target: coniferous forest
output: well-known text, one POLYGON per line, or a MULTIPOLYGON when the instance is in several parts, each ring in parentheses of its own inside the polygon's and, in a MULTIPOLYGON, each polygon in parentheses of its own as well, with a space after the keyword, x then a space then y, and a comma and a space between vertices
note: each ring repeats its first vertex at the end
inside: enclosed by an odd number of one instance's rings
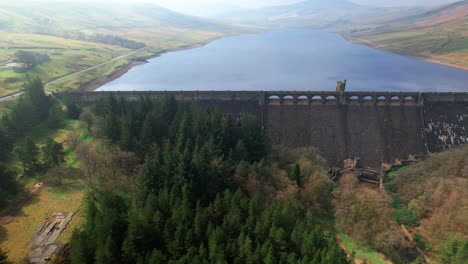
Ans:
POLYGON ((322 227, 317 224, 319 216, 306 209, 299 201, 279 202, 269 198, 260 190, 251 195, 232 180, 239 163, 252 170, 265 162, 270 153, 269 141, 253 116, 234 117, 222 114, 215 110, 203 110, 191 104, 177 102, 172 98, 154 99, 142 98, 138 104, 117 100, 111 96, 104 96, 93 105, 91 115, 96 116, 98 126, 103 136, 113 144, 118 144, 123 150, 131 152, 144 161, 134 181, 134 186, 125 185, 109 190, 104 182, 95 181, 87 203, 86 222, 80 229, 74 232, 71 245, 71 258, 74 263, 349 263, 346 254, 338 245, 333 236, 325 236, 322 227))
MULTIPOLYGON (((64 245, 64 250, 51 261, 55 264, 70 263, 349 263, 368 260, 377 254, 380 259, 390 258, 394 263, 422 263, 416 248, 435 251, 435 263, 463 263, 467 255, 467 243, 461 237, 464 219, 455 217, 446 222, 441 214, 456 214, 458 193, 462 193, 462 185, 455 183, 466 178, 466 147, 442 153, 389 175, 384 189, 391 194, 391 199, 385 200, 377 188, 361 185, 355 175, 347 175, 334 183, 326 173, 327 163, 314 148, 292 149, 270 145, 270 141, 255 116, 224 114, 216 109, 200 108, 195 103, 178 101, 171 97, 150 98, 145 96, 135 101, 126 101, 109 95, 101 96, 92 105, 79 105, 69 98, 46 96, 40 79, 29 79, 24 86, 25 91, 2 118, 0 124, 0 207, 3 215, 16 211, 28 195, 27 187, 30 182, 45 181, 56 193, 79 187, 84 197, 75 202, 78 214, 64 245), (432 197, 453 197, 442 204, 435 204, 416 193, 409 186, 419 186, 423 174, 427 190, 451 185, 434 191, 432 197), (412 241, 407 239, 399 224, 402 219, 407 227, 456 233, 447 237, 415 233, 412 241), (434 184, 440 178, 434 164, 444 164, 445 181, 434 184), (365 243, 381 253, 361 253, 358 243, 365 243), (68 131, 66 141, 50 134, 64 130, 68 131), (402 218, 400 212, 407 212, 412 218, 402 218), (75 124, 79 131, 70 131, 70 124, 75 124)), ((0 263, 8 263, 8 257, 19 258, 11 243, 0 248, 0 263)))

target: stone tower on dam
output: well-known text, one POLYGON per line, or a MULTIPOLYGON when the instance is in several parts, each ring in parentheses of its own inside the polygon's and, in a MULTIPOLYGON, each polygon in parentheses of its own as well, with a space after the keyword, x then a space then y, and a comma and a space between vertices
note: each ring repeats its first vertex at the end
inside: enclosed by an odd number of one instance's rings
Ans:
POLYGON ((161 91, 137 92, 101 92, 63 93, 55 94, 59 97, 69 96, 79 103, 88 104, 100 96, 109 94, 129 100, 138 100, 142 97, 174 96, 177 100, 192 101, 205 108, 217 107, 223 112, 242 118, 243 114, 255 114, 270 137, 273 144, 291 147, 317 147, 331 165, 341 166, 342 161, 350 157, 358 157, 364 166, 376 167, 382 162, 392 162, 395 158, 405 159, 410 155, 424 155, 430 152, 438 152, 468 142, 468 93, 416 93, 382 92, 348 92, 340 91, 276 91, 181 91, 177 92, 161 91))

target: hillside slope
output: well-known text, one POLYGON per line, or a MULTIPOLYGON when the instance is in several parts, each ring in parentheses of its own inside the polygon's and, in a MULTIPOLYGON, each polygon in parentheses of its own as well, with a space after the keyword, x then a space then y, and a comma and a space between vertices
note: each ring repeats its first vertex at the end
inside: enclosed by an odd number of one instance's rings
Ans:
POLYGON ((92 28, 117 28, 160 27, 174 27, 189 28, 203 30, 210 30, 215 29, 219 30, 228 29, 225 25, 198 18, 177 13, 154 4, 111 4, 67 3, 53 3, 46 4, 33 3, 29 4, 10 4, 0 6, 0 30, 11 32, 44 33, 55 33, 80 30, 92 28))
POLYGON ((468 69, 468 1, 464 0, 453 4, 433 8, 425 12, 415 15, 399 19, 390 20, 386 23, 355 30, 348 32, 348 36, 351 40, 375 47, 406 55, 408 55, 440 63, 458 67, 468 69))
POLYGON ((318 0, 305 0, 305 1, 288 5, 267 7, 255 9, 247 9, 235 11, 228 13, 220 13, 215 18, 247 24, 259 24, 268 27, 304 27, 325 28, 348 27, 354 25, 360 25, 372 22, 381 21, 403 17, 416 14, 423 11, 425 8, 415 7, 383 7, 365 6, 359 5, 347 0, 330 0, 326 1, 318 0))
POLYGON ((396 192, 401 198, 402 204, 412 212, 421 225, 412 229, 413 234, 419 233, 426 242, 424 246, 433 257, 439 253, 447 240, 456 239, 460 241, 468 241, 468 212, 466 209, 468 206, 468 146, 464 146, 451 150, 431 156, 426 160, 400 170, 393 176, 393 182, 396 188, 396 192))
POLYGON ((212 21, 177 13, 154 4, 121 4, 44 2, 38 3, 27 3, 21 0, 17 3, 1 3, 0 11, 0 97, 20 90, 25 77, 24 73, 18 72, 13 63, 15 52, 24 50, 47 55, 51 60, 32 67, 25 72, 32 76, 39 76, 46 83, 59 79, 61 80, 46 87, 50 90, 57 90, 85 89, 98 86, 125 73, 134 65, 141 64, 144 59, 156 56, 166 51, 205 43, 216 38, 230 34, 243 32, 243 29, 212 21))

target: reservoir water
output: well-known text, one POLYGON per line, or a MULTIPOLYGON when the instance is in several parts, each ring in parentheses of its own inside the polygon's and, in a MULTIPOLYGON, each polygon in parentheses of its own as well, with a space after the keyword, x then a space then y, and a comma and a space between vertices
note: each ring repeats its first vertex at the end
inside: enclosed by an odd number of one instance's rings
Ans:
POLYGON ((336 80, 348 79, 347 89, 358 91, 409 91, 468 92, 468 71, 441 65, 370 48, 362 45, 350 43, 337 34, 307 29, 282 29, 259 34, 233 36, 220 39, 199 48, 167 53, 159 57, 149 60, 149 63, 132 68, 128 73, 98 89, 100 91, 187 90, 334 90, 336 80))

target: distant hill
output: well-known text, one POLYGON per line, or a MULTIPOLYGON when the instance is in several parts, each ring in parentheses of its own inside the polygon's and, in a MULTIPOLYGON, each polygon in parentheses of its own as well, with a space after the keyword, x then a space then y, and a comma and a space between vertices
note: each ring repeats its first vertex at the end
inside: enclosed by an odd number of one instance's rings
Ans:
MULTIPOLYGON (((105 2, 107 3, 51 2, 56 0, 41 0, 41 3, 26 3, 32 0, 17 0, 0 4, 0 63, 7 64, 18 50, 46 54, 51 60, 27 69, 28 75, 40 77, 50 90, 92 89, 120 76, 134 66, 149 58, 168 51, 206 43, 216 38, 235 33, 247 32, 245 29, 201 18, 181 14, 154 4, 128 4, 105 2)), ((0 96, 20 91, 25 76, 10 67, 1 67, 0 72, 0 96)))
MULTIPOLYGON (((426 12, 417 15, 404 18, 397 22, 407 24, 409 28, 420 28, 433 27, 448 24, 462 24, 467 22, 468 16, 468 2, 467 0, 439 7, 436 7, 426 12)), ((465 29, 468 30, 468 28, 465 29)))
POLYGON ((241 23, 250 24, 254 23, 269 27, 288 27, 292 26, 326 28, 332 28, 374 23, 377 21, 383 21, 413 15, 423 11, 425 8, 417 7, 398 7, 394 8, 367 6, 359 5, 347 0, 307 0, 302 2, 287 5, 267 7, 256 9, 247 9, 218 14, 215 18, 241 23))
POLYGON ((387 20, 382 23, 371 26, 350 30, 349 35, 350 39, 371 46, 403 54, 422 58, 441 63, 468 69, 468 1, 464 0, 456 3, 431 8, 420 13, 396 19, 387 20))
POLYGON ((0 30, 11 32, 44 33, 54 33, 86 29, 91 28, 115 28, 160 27, 192 28, 203 30, 229 30, 228 26, 192 16, 183 15, 154 4, 139 4, 131 5, 122 4, 54 3, 42 4, 36 3, 26 4, 4 4, 0 6, 0 30))

